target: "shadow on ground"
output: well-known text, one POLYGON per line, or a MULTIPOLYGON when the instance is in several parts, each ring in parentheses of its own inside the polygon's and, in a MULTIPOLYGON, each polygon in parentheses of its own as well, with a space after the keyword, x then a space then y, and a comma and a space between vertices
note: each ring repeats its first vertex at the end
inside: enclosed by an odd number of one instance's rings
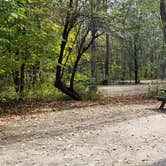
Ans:
POLYGON ((166 114, 166 108, 162 109, 149 109, 152 111, 157 113, 166 114))
POLYGON ((163 160, 159 160, 159 161, 154 163, 148 166, 166 166, 166 159, 161 159, 163 160))
MULTIPOLYGON (((37 125, 41 126, 45 126, 45 130, 47 127, 47 130, 45 131, 38 128, 35 129, 32 123, 31 127, 30 125, 29 127, 34 129, 30 132, 28 132, 27 128, 26 131, 23 127, 24 132, 14 133, 7 132, 7 134, 4 130, 4 134, 2 131, 2 135, 3 135, 0 139, 0 145, 11 144, 22 141, 30 140, 39 138, 54 137, 61 136, 67 134, 74 133, 78 132, 82 130, 92 130, 92 131, 99 127, 103 125, 107 125, 111 124, 114 125, 121 122, 139 118, 143 117, 147 117, 153 115, 157 113, 161 113, 161 112, 155 109, 149 109, 152 111, 148 111, 149 107, 147 110, 145 108, 145 112, 142 112, 138 110, 138 112, 133 111, 126 113, 119 111, 116 115, 114 112, 114 115, 109 117, 109 111, 107 116, 110 118, 106 119, 105 119, 101 116, 103 115, 97 115, 93 117, 88 118, 86 117, 78 117, 78 119, 75 119, 75 125, 71 127, 67 127, 70 123, 71 122, 66 119, 66 124, 68 124, 67 126, 62 124, 62 128, 58 128, 54 127, 58 124, 54 123, 51 123, 47 126, 48 125, 43 123, 45 122, 41 122, 37 125), (94 119, 98 119, 98 121, 94 121, 94 119), (92 119, 91 123, 88 122, 92 119)), ((14 127, 13 130, 15 130, 14 127)))

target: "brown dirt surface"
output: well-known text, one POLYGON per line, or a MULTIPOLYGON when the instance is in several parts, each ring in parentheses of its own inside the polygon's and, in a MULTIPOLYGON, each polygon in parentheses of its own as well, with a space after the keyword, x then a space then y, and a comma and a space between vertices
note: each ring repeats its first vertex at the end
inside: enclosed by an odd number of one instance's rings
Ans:
POLYGON ((108 96, 103 100, 99 101, 81 101, 77 102, 73 101, 55 102, 26 102, 1 108, 3 112, 9 111, 7 114, 0 117, 0 165, 5 166, 25 166, 37 165, 78 166, 129 166, 140 166, 149 165, 153 166, 157 165, 161 166, 166 163, 166 147, 164 144, 166 141, 166 115, 164 111, 158 110, 160 103, 155 100, 149 100, 145 94, 139 94, 123 95, 119 94, 108 96))

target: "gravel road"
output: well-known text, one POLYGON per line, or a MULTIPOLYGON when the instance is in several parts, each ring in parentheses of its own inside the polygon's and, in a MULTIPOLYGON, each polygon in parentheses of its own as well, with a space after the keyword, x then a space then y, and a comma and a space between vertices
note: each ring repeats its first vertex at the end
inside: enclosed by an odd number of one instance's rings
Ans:
POLYGON ((118 86, 120 85, 115 85, 113 86, 101 86, 98 88, 101 93, 107 96, 123 95, 132 95, 146 93, 148 92, 149 85, 124 85, 118 86))
POLYGON ((126 95, 131 95, 147 93, 149 89, 156 89, 154 88, 159 87, 166 86, 166 80, 161 81, 159 80, 144 80, 140 82, 143 84, 133 85, 120 85, 104 86, 99 86, 98 89, 101 93, 107 96, 126 95))
POLYGON ((157 110, 159 103, 150 103, 138 104, 119 104, 115 106, 111 105, 98 105, 89 107, 66 110, 26 116, 24 119, 15 118, 11 119, 0 118, 0 165, 5 166, 48 166, 68 166, 66 165, 73 166, 128 166, 161 165, 159 166, 166 165, 166 148, 165 144, 166 140, 166 114, 158 111, 157 110))

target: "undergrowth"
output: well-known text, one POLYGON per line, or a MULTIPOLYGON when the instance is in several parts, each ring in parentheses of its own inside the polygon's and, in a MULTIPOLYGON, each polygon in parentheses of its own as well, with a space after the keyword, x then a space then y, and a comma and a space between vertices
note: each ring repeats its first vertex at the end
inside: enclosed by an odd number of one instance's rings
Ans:
POLYGON ((150 84, 148 87, 148 97, 151 98, 155 98, 157 96, 161 96, 162 95, 163 96, 164 95, 161 90, 160 92, 161 87, 162 88, 166 88, 166 86, 164 85, 160 85, 162 84, 156 85, 154 86, 150 84))
MULTIPOLYGON (((0 105, 6 105, 10 103, 14 103, 27 100, 30 101, 52 101, 56 100, 57 101, 71 100, 73 99, 59 91, 58 89, 54 87, 53 82, 48 80, 47 82, 45 81, 39 83, 30 88, 26 89, 23 94, 17 93, 16 93, 14 88, 8 87, 1 87, 0 92, 0 105)), ((81 84, 76 84, 75 87, 76 92, 78 92, 83 100, 98 100, 102 98, 102 96, 97 90, 97 86, 96 89, 91 88, 87 88, 87 87, 81 84)))

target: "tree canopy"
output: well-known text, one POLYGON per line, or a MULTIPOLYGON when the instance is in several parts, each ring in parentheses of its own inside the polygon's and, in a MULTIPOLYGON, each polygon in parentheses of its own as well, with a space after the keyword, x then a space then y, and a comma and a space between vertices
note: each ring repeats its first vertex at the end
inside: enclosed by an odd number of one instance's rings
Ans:
POLYGON ((166 67, 165 44, 164 40, 166 20, 165 1, 163 0, 158 1, 154 0, 124 0, 120 1, 112 0, 70 0, 66 1, 60 0, 1 0, 0 3, 0 61, 0 83, 1 87, 0 91, 3 92, 4 87, 13 91, 22 99, 35 87, 45 83, 51 84, 53 90, 53 85, 64 93, 76 100, 80 100, 82 97, 77 89, 78 84, 88 85, 91 84, 101 84, 110 83, 114 81, 131 80, 135 80, 136 85, 143 79, 164 79, 166 76, 166 67))

